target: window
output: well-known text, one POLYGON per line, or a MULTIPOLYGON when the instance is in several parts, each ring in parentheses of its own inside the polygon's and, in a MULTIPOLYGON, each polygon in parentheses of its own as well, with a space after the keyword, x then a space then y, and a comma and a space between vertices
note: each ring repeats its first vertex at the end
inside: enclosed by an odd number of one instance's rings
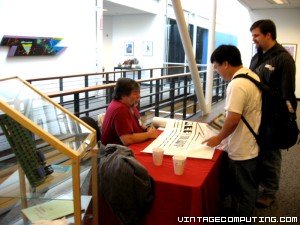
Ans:
MULTIPOLYGON (((176 21, 177 20, 171 19, 169 19, 168 24, 169 29, 168 32, 168 48, 167 52, 168 52, 167 62, 170 64, 180 63, 184 63, 185 58, 185 54, 180 35, 176 21)), ((192 36, 193 38, 193 26, 189 24, 188 28, 191 39, 191 41, 193 41, 192 36)))

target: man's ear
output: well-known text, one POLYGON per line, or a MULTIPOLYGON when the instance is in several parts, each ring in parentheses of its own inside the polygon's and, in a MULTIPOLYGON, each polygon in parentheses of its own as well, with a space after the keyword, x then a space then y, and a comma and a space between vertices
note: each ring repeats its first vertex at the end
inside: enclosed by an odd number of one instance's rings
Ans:
POLYGON ((272 36, 270 32, 269 32, 265 35, 267 39, 272 39, 272 36))
POLYGON ((229 64, 228 61, 224 61, 223 64, 224 68, 228 68, 229 64))

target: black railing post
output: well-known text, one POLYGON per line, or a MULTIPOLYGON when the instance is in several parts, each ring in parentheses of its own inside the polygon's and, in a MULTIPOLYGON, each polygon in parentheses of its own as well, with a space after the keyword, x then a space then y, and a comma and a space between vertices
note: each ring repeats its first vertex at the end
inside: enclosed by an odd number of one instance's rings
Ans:
POLYGON ((160 94, 159 96, 160 90, 160 80, 158 80, 160 79, 156 80, 155 91, 155 113, 154 113, 156 118, 157 117, 159 116, 159 108, 160 96, 159 98, 160 94))
POLYGON ((75 93, 74 96, 74 113, 78 118, 80 114, 80 104, 79 93, 75 93))
MULTIPOLYGON (((152 96, 153 90, 153 82, 151 79, 150 84, 150 90, 149 88, 151 95, 149 97, 150 101, 150 105, 154 104, 153 103, 153 94, 152 96)), ((154 70, 150 69, 150 78, 154 77, 153 76, 153 71, 154 70)))
POLYGON ((105 76, 105 80, 106 78, 105 83, 108 84, 109 82, 109 73, 106 73, 105 76))
POLYGON ((108 87, 108 90, 107 101, 108 99, 107 104, 109 104, 112 100, 112 95, 114 91, 114 87, 110 87, 109 89, 108 87))
MULTIPOLYGON (((85 109, 88 109, 89 107, 89 93, 87 92, 85 92, 85 109)), ((85 87, 89 87, 89 76, 84 76, 84 79, 85 87)), ((88 116, 89 116, 88 112, 87 115, 88 116)))
POLYGON ((170 118, 174 118, 174 104, 175 100, 174 102, 175 96, 175 79, 177 78, 171 78, 170 89, 170 118))
MULTIPOLYGON (((110 88, 108 88, 104 91, 106 91, 106 104, 109 104, 110 100, 109 96, 110 94, 110 88)), ((105 83, 108 84, 110 83, 109 78, 109 73, 106 73, 105 75, 106 79, 105 83)), ((114 79, 115 77, 115 72, 114 74, 114 79)))
POLYGON ((187 81, 188 77, 186 75, 184 78, 184 91, 183 96, 184 94, 183 99, 183 112, 182 110, 183 116, 182 114, 183 119, 186 119, 187 105, 187 98, 188 92, 187 94, 187 89, 188 79, 187 81))
POLYGON ((197 102, 197 97, 194 89, 193 100, 193 114, 196 114, 197 110, 197 104, 196 106, 197 102))
MULTIPOLYGON (((180 87, 181 77, 177 77, 177 95, 180 96, 180 87)), ((175 81, 174 88, 176 84, 176 83, 175 81)))
MULTIPOLYGON (((59 91, 63 91, 63 78, 59 78, 59 91)), ((64 101, 63 96, 60 96, 60 102, 62 105, 64 101)))
MULTIPOLYGON (((206 87, 206 82, 207 74, 205 71, 203 74, 203 91, 205 97, 206 87)), ((201 80, 201 77, 200 78, 201 80)))

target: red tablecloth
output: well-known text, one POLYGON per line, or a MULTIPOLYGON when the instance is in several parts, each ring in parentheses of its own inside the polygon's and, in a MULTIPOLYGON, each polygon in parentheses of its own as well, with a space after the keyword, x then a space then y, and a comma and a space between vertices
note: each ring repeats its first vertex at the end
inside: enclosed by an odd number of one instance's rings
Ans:
MULTIPOLYGON (((140 152, 152 142, 152 139, 143 143, 129 146, 133 151, 137 160, 144 165, 155 182, 155 199, 152 207, 145 217, 141 221, 140 225, 168 225, 183 224, 182 221, 185 224, 210 224, 203 221, 202 217, 209 217, 218 216, 220 207, 220 173, 222 161, 222 151, 216 150, 212 160, 187 158, 184 174, 180 176, 174 175, 172 157, 164 155, 163 166, 154 166, 151 154, 140 152)), ((119 224, 106 204, 103 199, 100 199, 99 212, 99 224, 104 225, 115 225, 119 224)))

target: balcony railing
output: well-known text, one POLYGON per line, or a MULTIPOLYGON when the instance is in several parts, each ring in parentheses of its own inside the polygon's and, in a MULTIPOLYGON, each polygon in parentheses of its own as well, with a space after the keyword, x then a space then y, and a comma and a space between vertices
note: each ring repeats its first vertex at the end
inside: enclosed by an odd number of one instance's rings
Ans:
MULTIPOLYGON (((112 98, 111 97, 116 81, 119 77, 126 77, 134 79, 141 85, 141 97, 139 107, 144 123, 149 124, 154 116, 159 117, 182 119, 185 120, 201 112, 200 107, 195 92, 195 88, 188 67, 179 66, 177 67, 170 67, 132 70, 125 68, 121 70, 117 69, 112 72, 85 74, 34 79, 27 80, 35 87, 74 114, 79 117, 88 116, 96 119, 100 113, 105 113, 108 106, 112 98), (170 75, 170 71, 173 73, 178 73, 170 75)), ((214 75, 212 103, 215 103, 225 98, 226 83, 216 74, 214 75)), ((0 128, 0 161, 13 157, 12 153, 5 137, 0 128)), ((206 80, 206 71, 204 66, 199 66, 199 75, 203 90, 205 90, 206 80)))
MULTIPOLYGON (((136 80, 141 84, 141 98, 139 107, 142 114, 148 115, 150 111, 152 116, 160 116, 183 119, 187 119, 200 111, 199 105, 195 93, 194 85, 187 66, 174 66, 161 68, 141 69, 118 68, 112 72, 108 72, 55 77, 34 79, 27 80, 33 85, 70 111, 79 117, 88 116, 95 118, 101 113, 105 113, 107 107, 111 100, 111 95, 116 82, 119 77, 127 77, 136 80), (171 71, 172 75, 168 75, 171 71), (180 72, 187 71, 184 73, 180 72)), ((213 84, 213 97, 212 102, 214 103, 224 99, 225 93, 226 83, 220 78, 218 74, 215 74, 213 84)), ((206 66, 199 66, 199 76, 201 80, 203 90, 205 91, 206 81, 206 66)))

